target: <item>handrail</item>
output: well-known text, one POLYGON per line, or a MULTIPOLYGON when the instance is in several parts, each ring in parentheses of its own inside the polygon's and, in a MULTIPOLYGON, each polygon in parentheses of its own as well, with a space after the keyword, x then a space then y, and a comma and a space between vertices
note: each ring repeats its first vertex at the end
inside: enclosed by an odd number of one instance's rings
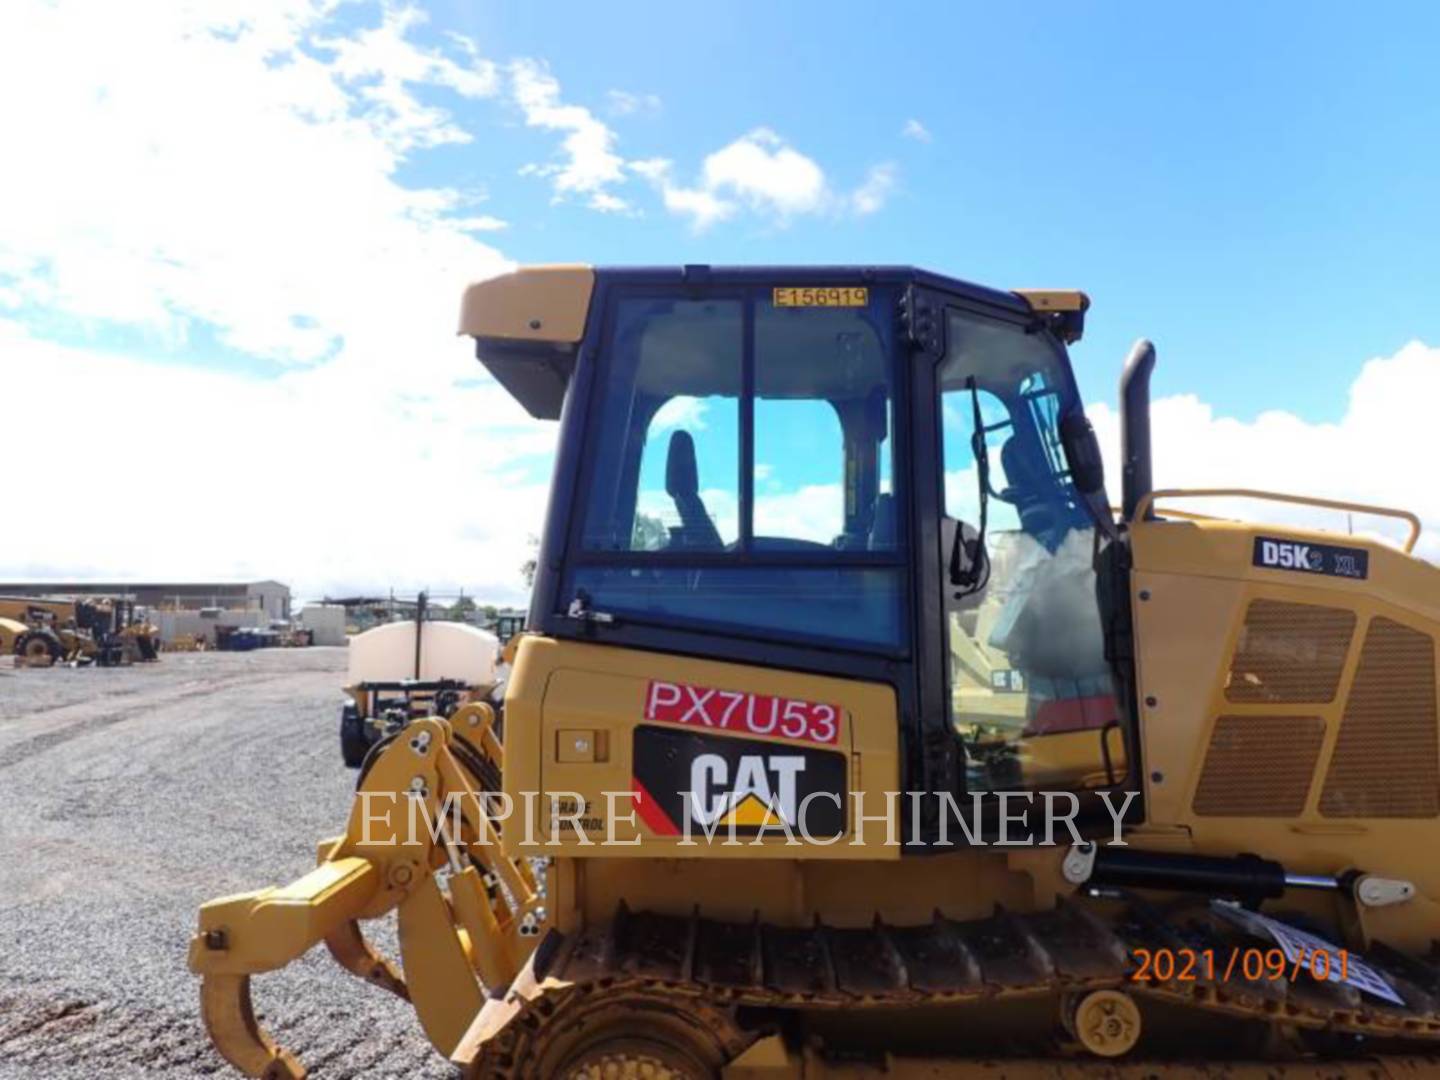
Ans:
MULTIPOLYGON (((1228 519, 1214 515, 1202 514, 1197 512, 1176 510, 1172 508, 1166 508, 1166 514, 1173 517, 1198 521, 1224 521, 1228 519)), ((1123 509, 1117 505, 1112 505, 1110 508, 1113 515, 1118 519, 1122 519, 1123 509)))
POLYGON ((1410 511, 1345 501, 1240 488, 1215 488, 1211 489, 1164 489, 1146 493, 1137 504, 1131 525, 1144 522, 1147 514, 1155 503, 1164 498, 1224 497, 1248 498, 1329 509, 1351 511, 1401 520, 1409 524, 1410 532, 1403 550, 1408 554, 1412 552, 1421 533, 1422 525, 1419 517, 1410 511))

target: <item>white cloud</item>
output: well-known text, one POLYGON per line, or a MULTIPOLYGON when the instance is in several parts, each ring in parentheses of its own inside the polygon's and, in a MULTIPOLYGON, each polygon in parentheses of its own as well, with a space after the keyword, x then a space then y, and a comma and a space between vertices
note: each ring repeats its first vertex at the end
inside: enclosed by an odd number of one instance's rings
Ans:
POLYGON ((870 169, 864 182, 850 197, 850 202, 855 214, 863 216, 872 214, 880 210, 891 195, 896 184, 898 170, 893 164, 885 163, 874 166, 870 169))
MULTIPOLYGON (((611 213, 640 213, 630 198, 616 192, 635 174, 650 182, 668 212, 687 219, 698 233, 746 211, 783 225, 798 216, 820 213, 866 215, 879 211, 896 183, 897 167, 888 163, 872 166, 862 184, 849 194, 833 192, 822 167, 769 128, 758 127, 706 156, 694 184, 677 180, 674 160, 661 156, 627 159, 619 152, 618 134, 586 107, 564 102, 560 83, 542 62, 526 59, 509 64, 511 95, 529 126, 563 133, 558 161, 526 164, 520 174, 549 180, 558 202, 579 195, 590 209, 611 213)), ((662 104, 657 96, 612 89, 607 92, 608 110, 613 117, 658 111, 662 104)))
POLYGON ((587 108, 562 102, 559 83, 542 63, 529 59, 512 62, 509 69, 514 100, 523 112, 528 126, 561 132, 563 162, 528 166, 522 171, 550 179, 558 199, 573 195, 585 196, 591 208, 608 212, 628 210, 628 203, 608 189, 625 181, 624 160, 615 152, 616 134, 587 108))
POLYGON ((0 96, 35 105, 0 111, 0 143, 10 150, 0 174, 0 283, 79 330, 121 322, 160 343, 182 342, 206 324, 227 347, 279 361, 311 363, 364 334, 377 345, 394 334, 395 313, 432 308, 438 298, 419 294, 441 280, 497 272, 505 263, 496 251, 476 244, 450 216, 473 200, 461 190, 406 188, 393 179, 399 164, 416 148, 470 138, 451 118, 416 99, 411 82, 433 76, 450 89, 482 94, 489 80, 403 38, 401 16, 392 16, 360 44, 345 49, 317 7, 295 1, 268 7, 266 16, 235 15, 223 4, 176 8, 13 3, 0 8, 0 96), (377 80, 372 71, 382 60, 396 71, 377 80), (312 55, 317 36, 329 42, 326 48, 312 55))
POLYGON ((755 498, 754 529, 758 536, 802 539, 830 545, 844 529, 844 492, 839 484, 818 484, 778 493, 758 493, 755 498))
POLYGON ((454 38, 441 51, 412 41, 415 15, 388 9, 374 31, 338 31, 324 3, 134 5, 22 3, 0 4, 0 98, 28 106, 0 110, 0 294, 0 376, 14 445, 44 445, 47 465, 9 480, 6 499, 34 510, 39 525, 13 533, 0 558, 0 575, 142 577, 277 576, 301 590, 460 585, 504 600, 521 592, 517 569, 542 513, 553 429, 530 420, 483 373, 453 329, 462 284, 507 269, 505 256, 475 238, 504 224, 497 216, 471 214, 472 193, 400 184, 396 170, 425 147, 471 139, 453 116, 420 98, 428 86, 475 99, 493 92, 494 70, 454 38), (425 506, 424 528, 367 517, 392 505, 425 506), (57 435, 55 403, 60 402, 68 435, 57 435))
MULTIPOLYGON (((1430 466, 1433 449, 1433 403, 1440 394, 1440 349, 1415 341, 1389 357, 1366 362, 1352 383, 1346 413, 1336 423, 1312 423, 1285 411, 1266 411, 1249 422, 1223 416, 1193 394, 1158 399, 1152 407, 1156 487, 1241 487, 1340 499, 1413 510, 1426 525, 1418 551, 1427 558, 1440 561, 1440 489, 1434 484, 1430 466)), ((1344 513, 1241 500, 1191 500, 1176 508, 1283 524, 1309 525, 1344 532, 1350 525, 1344 513)), ((1119 498, 1119 421, 1114 409, 1101 405, 1088 408, 1103 443, 1112 498, 1119 498)), ((1354 531, 1400 538, 1405 528, 1370 515, 1355 515, 1354 531)))
POLYGON ((702 431, 706 429, 706 416, 709 406, 708 402, 700 398, 685 396, 675 396, 666 401, 655 414, 650 423, 649 436, 652 440, 656 435, 673 428, 681 428, 691 431, 702 431))
POLYGON ((466 57, 463 64, 439 52, 417 48, 406 36, 425 21, 425 15, 413 7, 385 8, 380 26, 345 37, 316 37, 314 47, 335 54, 328 67, 363 101, 375 109, 392 145, 400 149, 470 141, 469 136, 451 123, 441 109, 423 106, 412 94, 409 87, 420 85, 443 86, 467 98, 487 98, 497 93, 500 81, 494 63, 479 57, 472 42, 455 34, 449 38, 466 57))
POLYGON ((619 117, 645 113, 655 113, 661 110, 662 102, 659 96, 651 93, 639 94, 617 89, 607 90, 608 111, 613 115, 619 117))
POLYGON ((453 226, 468 232, 491 232, 504 230, 509 227, 508 223, 502 219, 489 215, 479 215, 474 217, 456 218, 450 219, 449 223, 453 226))
POLYGON ((797 216, 848 211, 861 216, 879 210, 896 182, 896 166, 885 164, 872 167, 864 183, 849 195, 836 195, 820 165, 768 128, 758 128, 705 157, 698 182, 691 186, 676 181, 673 161, 662 157, 629 162, 630 169, 651 181, 661 194, 666 210, 689 219, 697 233, 744 210, 783 225, 797 216))
POLYGON ((813 212, 821 208, 827 195, 825 176, 821 168, 810 158, 796 151, 771 130, 760 127, 708 156, 704 161, 702 183, 707 192, 728 194, 759 210, 782 216, 813 212))
POLYGON ((901 136, 923 143, 928 143, 932 141, 932 133, 917 119, 911 118, 906 121, 901 130, 901 136))
MULTIPOLYGON (((55 438, 55 415, 47 408, 15 408, 9 431, 17 445, 46 445, 47 470, 28 470, 8 485, 7 499, 36 510, 41 525, 13 535, 0 562, 0 577, 153 579, 280 578, 305 597, 383 588, 457 590, 498 600, 519 600, 523 591, 518 569, 542 518, 548 468, 533 468, 553 451, 554 428, 531 422, 497 385, 456 382, 435 398, 407 392, 378 370, 381 363, 405 369, 392 358, 377 358, 373 383, 353 366, 329 364, 265 379, 148 362, 97 349, 74 349, 35 340, 13 323, 0 320, 0 363, 25 365, 18 401, 65 402, 65 425, 74 432, 111 433, 98 447, 86 438, 55 438)), ((471 375, 467 346, 440 329, 427 358, 471 375)))

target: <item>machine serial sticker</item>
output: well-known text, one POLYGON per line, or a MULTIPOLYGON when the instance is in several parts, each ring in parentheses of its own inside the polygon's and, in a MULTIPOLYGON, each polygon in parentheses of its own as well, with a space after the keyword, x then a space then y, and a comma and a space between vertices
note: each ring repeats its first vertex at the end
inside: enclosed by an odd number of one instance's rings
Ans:
POLYGON ((1254 542, 1252 563, 1257 567, 1294 571, 1363 580, 1368 577, 1368 553, 1365 549, 1285 540, 1257 535, 1254 542))
POLYGON ((645 720, 746 734, 776 736, 824 745, 836 745, 839 739, 839 708, 830 704, 656 680, 652 680, 646 690, 645 720))
POLYGON ((775 307, 863 307, 869 305, 868 288, 862 287, 776 287, 773 291, 773 302, 775 307))
POLYGON ((718 838, 736 835, 792 836, 796 839, 831 839, 844 833, 847 794, 846 758, 843 753, 642 725, 634 733, 632 787, 637 815, 653 833, 662 836, 688 836, 701 843, 707 834, 718 838))
POLYGON ((1402 1007, 1406 1005, 1384 974, 1357 957, 1319 937, 1257 912, 1251 912, 1229 901, 1211 900, 1211 910, 1259 937, 1268 937, 1276 942, 1288 962, 1294 965, 1295 973, 1308 972, 1319 981, 1340 982, 1402 1007), (1329 957, 1340 957, 1340 963, 1330 963, 1329 957))

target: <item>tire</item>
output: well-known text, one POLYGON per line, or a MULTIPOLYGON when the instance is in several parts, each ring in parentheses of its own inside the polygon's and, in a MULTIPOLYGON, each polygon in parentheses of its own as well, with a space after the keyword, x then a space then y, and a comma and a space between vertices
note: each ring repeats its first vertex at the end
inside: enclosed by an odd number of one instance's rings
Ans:
POLYGON ((31 661, 48 657, 51 663, 59 662, 63 658, 64 652, 62 644, 53 634, 43 630, 29 630, 17 636, 14 651, 16 656, 31 661))
POLYGON ((340 739, 342 758, 347 768, 359 768, 364 760, 370 744, 365 724, 355 705, 351 703, 343 706, 340 727, 340 739))

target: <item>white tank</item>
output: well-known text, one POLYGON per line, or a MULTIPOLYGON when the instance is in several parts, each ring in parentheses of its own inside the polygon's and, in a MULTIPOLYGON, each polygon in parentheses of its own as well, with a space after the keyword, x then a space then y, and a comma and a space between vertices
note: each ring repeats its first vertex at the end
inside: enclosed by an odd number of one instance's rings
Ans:
MULTIPOLYGON (((433 621, 423 623, 419 678, 424 680, 455 679, 470 684, 484 685, 494 681, 499 641, 492 634, 462 623, 433 621)), ((354 637, 350 641, 348 674, 350 683, 398 681, 415 677, 415 621, 405 621, 378 626, 354 637)))

